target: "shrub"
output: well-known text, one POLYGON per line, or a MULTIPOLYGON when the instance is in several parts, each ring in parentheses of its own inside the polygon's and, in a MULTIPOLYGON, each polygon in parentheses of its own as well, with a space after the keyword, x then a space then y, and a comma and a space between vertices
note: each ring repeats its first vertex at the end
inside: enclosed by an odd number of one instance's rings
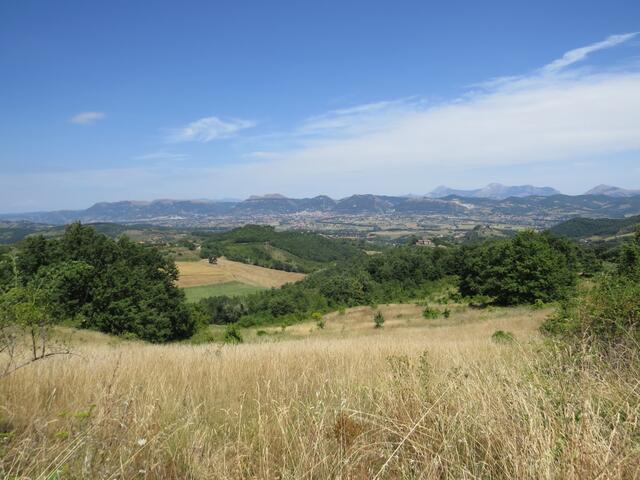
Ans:
POLYGON ((176 285, 178 271, 173 261, 154 248, 140 245, 124 237, 114 240, 96 232, 93 228, 74 223, 68 226, 60 239, 48 239, 42 236, 28 238, 21 246, 16 261, 16 267, 21 284, 47 291, 51 314, 61 320, 83 319, 79 326, 89 328, 116 335, 133 334, 138 338, 153 342, 162 342, 188 338, 196 331, 196 325, 185 302, 184 293, 176 285))
POLYGON ((234 324, 230 324, 226 326, 224 335, 223 340, 226 343, 234 344, 238 344, 243 342, 243 338, 238 327, 234 324))
POLYGON ((629 343, 637 345, 640 338, 640 283, 630 278, 616 276, 612 277, 606 276, 601 278, 594 288, 587 292, 581 297, 572 301, 564 302, 558 312, 542 325, 543 332, 582 337, 599 343, 608 345, 622 343, 629 343))
POLYGON ((539 299, 535 299, 537 300, 533 303, 532 308, 535 310, 539 310, 544 308, 545 307, 545 303, 541 300, 539 299))
POLYGON ((319 329, 324 329, 326 323, 321 313, 319 312, 313 312, 311 316, 311 317, 315 322, 319 329))
POLYGON ((385 321, 383 314, 379 311, 377 311, 373 318, 374 326, 374 328, 381 328, 383 325, 385 321))
POLYGON ((201 344, 214 342, 216 340, 215 336, 211 330, 211 329, 206 326, 201 326, 196 332, 189 340, 189 343, 194 344, 201 344))
POLYGON ((492 335, 492 340, 496 343, 511 343, 514 341, 514 337, 512 333, 507 331, 500 330, 496 330, 492 335))
POLYGON ((440 316, 440 312, 436 309, 431 308, 430 306, 426 306, 422 313, 422 314, 425 319, 435 319, 439 317, 440 316))

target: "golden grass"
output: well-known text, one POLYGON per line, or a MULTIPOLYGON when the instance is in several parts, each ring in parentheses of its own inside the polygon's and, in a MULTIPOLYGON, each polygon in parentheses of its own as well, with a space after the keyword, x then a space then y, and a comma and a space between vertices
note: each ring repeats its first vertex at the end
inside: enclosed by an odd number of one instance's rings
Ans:
POLYGON ((0 446, 0 472, 9 478, 45 478, 56 470, 60 478, 341 479, 494 478, 541 479, 637 478, 640 473, 638 371, 633 367, 614 371, 596 361, 575 362, 541 348, 536 328, 546 312, 519 309, 484 312, 469 310, 456 312, 449 318, 418 323, 416 306, 389 306, 384 328, 361 330, 371 312, 361 309, 328 318, 326 329, 306 339, 227 346, 155 346, 136 343, 115 346, 88 344, 77 349, 84 357, 56 358, 24 369, 0 383, 1 431, 8 432, 0 446), (495 344, 490 337, 497 328, 514 332, 516 344, 495 344), (354 328, 343 331, 340 322, 354 328))
POLYGON ((261 267, 228 260, 220 257, 215 265, 209 264, 207 260, 195 262, 176 262, 180 274, 178 282, 179 287, 188 287, 233 282, 238 282, 270 288, 281 286, 286 283, 295 282, 304 278, 305 274, 289 272, 261 267))

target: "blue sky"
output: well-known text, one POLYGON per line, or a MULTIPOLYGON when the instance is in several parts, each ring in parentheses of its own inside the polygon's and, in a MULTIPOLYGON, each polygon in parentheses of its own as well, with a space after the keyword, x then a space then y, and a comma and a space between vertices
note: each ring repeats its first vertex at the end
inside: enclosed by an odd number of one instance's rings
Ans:
POLYGON ((640 34, 640 1, 437 2, 409 1, 166 2, 112 1, 106 2, 6 0, 0 6, 0 212, 13 212, 86 207, 97 201, 166 198, 239 198, 275 191, 292 196, 324 194, 339 197, 354 193, 421 194, 441 184, 462 188, 476 187, 491 182, 548 185, 577 194, 600 182, 640 189, 640 34))

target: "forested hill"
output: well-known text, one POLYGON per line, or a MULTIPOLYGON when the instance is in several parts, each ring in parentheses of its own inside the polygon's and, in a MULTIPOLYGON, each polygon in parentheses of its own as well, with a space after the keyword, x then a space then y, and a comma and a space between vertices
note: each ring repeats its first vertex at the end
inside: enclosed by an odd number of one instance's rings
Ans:
POLYGON ((550 231, 556 235, 564 236, 575 239, 586 239, 591 237, 618 236, 632 233, 636 225, 640 224, 640 215, 630 217, 621 219, 615 219, 603 218, 597 219, 577 217, 561 223, 551 228, 550 231))
POLYGON ((228 259, 256 265, 288 271, 305 272, 312 272, 329 264, 361 258, 365 255, 362 249, 354 242, 350 240, 332 238, 313 233, 294 231, 277 231, 271 226, 249 225, 226 232, 216 233, 196 232, 203 240, 201 250, 201 257, 206 258, 212 256, 224 256, 228 259))

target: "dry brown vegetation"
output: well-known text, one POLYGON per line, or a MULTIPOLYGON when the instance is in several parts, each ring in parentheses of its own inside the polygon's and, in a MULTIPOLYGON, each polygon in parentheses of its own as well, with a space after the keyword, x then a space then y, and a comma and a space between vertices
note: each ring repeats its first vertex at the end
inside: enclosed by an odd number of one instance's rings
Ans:
POLYGON ((180 274, 178 283, 179 287, 188 287, 233 282, 233 281, 270 288, 281 286, 286 283, 295 282, 304 278, 306 274, 288 272, 232 261, 223 257, 218 259, 217 264, 209 264, 207 260, 203 260, 195 262, 176 262, 180 274))
POLYGON ((155 346, 136 343, 111 344, 90 336, 77 350, 83 357, 58 358, 36 364, 5 379, 0 386, 2 433, 0 469, 9 478, 184 478, 207 479, 252 478, 262 479, 475 478, 636 478, 640 475, 638 370, 631 366, 615 370, 596 358, 584 358, 543 347, 536 328, 548 312, 509 308, 491 312, 453 308, 450 319, 420 320, 417 306, 380 306, 388 321, 382 329, 373 329, 369 310, 363 308, 327 316, 326 328, 309 334, 311 323, 294 327, 308 333, 305 339, 274 341, 275 335, 260 338, 260 342, 233 346, 155 346), (495 330, 511 330, 517 341, 497 344, 490 339, 495 330))

